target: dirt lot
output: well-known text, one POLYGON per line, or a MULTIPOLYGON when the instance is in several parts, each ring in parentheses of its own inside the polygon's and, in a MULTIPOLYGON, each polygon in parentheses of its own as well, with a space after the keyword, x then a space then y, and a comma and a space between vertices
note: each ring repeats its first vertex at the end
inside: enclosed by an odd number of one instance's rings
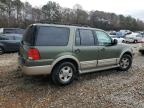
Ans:
POLYGON ((114 70, 103 71, 91 74, 82 75, 79 79, 72 84, 64 87, 60 87, 54 86, 48 77, 44 76, 30 77, 24 75, 19 71, 17 69, 18 64, 17 63, 17 54, 5 54, 0 56, 0 108, 44 108, 48 107, 55 108, 59 108, 63 107, 70 108, 77 108, 81 107, 86 108, 90 107, 93 108, 144 108, 144 57, 139 54, 135 55, 132 68, 127 72, 122 72, 114 70))

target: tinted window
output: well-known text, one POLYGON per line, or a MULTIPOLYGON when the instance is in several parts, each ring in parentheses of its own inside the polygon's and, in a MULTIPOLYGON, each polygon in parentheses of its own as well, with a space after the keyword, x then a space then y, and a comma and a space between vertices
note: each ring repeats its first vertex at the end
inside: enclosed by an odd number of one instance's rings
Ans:
POLYGON ((94 39, 93 32, 91 30, 87 30, 83 29, 84 30, 80 29, 82 30, 77 30, 76 35, 76 45, 89 46, 93 46, 94 44, 94 39), (79 31, 79 32, 78 33, 78 31, 79 31))
POLYGON ((15 36, 15 40, 22 40, 22 37, 18 36, 15 36))
POLYGON ((0 36, 0 40, 14 40, 14 37, 12 36, 0 36))
POLYGON ((80 34, 78 29, 76 32, 76 45, 81 45, 80 38, 80 34))
POLYGON ((34 40, 34 33, 35 27, 33 26, 29 26, 26 30, 23 37, 23 42, 24 44, 28 44, 32 45, 34 40))
POLYGON ((0 40, 9 40, 7 38, 0 36, 0 40))
POLYGON ((36 45, 41 46, 64 46, 68 44, 69 34, 69 30, 68 28, 56 27, 40 27, 38 31, 36 42, 36 45))
POLYGON ((112 41, 110 37, 104 32, 100 31, 96 31, 97 38, 99 43, 99 45, 110 45, 112 41))

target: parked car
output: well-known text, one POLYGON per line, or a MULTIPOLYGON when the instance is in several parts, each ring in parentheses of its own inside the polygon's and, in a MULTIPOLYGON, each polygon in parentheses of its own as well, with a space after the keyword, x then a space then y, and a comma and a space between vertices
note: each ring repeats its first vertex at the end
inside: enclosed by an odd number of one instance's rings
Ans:
POLYGON ((144 37, 144 36, 139 33, 133 33, 129 35, 126 35, 125 40, 127 42, 134 43, 141 42, 144 37))
POLYGON ((116 35, 110 35, 110 37, 114 40, 115 38, 118 42, 119 43, 125 43, 125 39, 121 37, 117 37, 116 35))
POLYGON ((15 52, 19 50, 20 42, 22 39, 22 35, 18 34, 3 34, 1 35, 0 36, 0 54, 2 54, 6 52, 15 52))
POLYGON ((41 75, 48 74, 51 76, 52 80, 55 84, 62 85, 66 85, 72 83, 73 80, 80 74, 93 72, 103 70, 115 68, 118 68, 119 70, 126 71, 131 67, 133 55, 133 50, 127 45, 121 44, 117 44, 117 40, 112 40, 112 39, 105 31, 98 29, 87 27, 70 26, 64 25, 42 24, 33 24, 28 27, 24 35, 22 42, 20 46, 19 59, 20 66, 23 72, 28 75, 41 75))
POLYGON ((0 28, 0 34, 23 34, 24 33, 24 29, 18 28, 0 28))
POLYGON ((143 55, 144 55, 144 44, 141 44, 143 45, 139 48, 139 52, 143 55))

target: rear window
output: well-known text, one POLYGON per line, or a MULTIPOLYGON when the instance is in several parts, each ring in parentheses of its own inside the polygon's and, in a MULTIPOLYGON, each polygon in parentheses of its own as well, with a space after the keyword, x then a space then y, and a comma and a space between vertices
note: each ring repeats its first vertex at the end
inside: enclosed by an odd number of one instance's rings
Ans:
POLYGON ((39 27, 37 35, 36 44, 36 46, 66 46, 68 44, 69 36, 69 28, 59 27, 46 27, 42 26, 44 27, 39 27))
POLYGON ((26 30, 23 37, 23 44, 27 44, 32 45, 34 44, 34 33, 35 27, 33 26, 29 26, 26 30))

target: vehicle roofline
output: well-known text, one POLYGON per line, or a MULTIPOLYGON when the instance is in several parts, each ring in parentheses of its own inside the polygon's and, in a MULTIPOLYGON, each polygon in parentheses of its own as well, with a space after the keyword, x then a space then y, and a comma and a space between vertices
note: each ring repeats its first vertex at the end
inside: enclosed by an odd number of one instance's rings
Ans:
POLYGON ((89 27, 82 26, 78 26, 68 25, 54 24, 44 24, 40 23, 36 23, 31 25, 38 26, 52 26, 63 27, 74 28, 85 29, 98 30, 104 31, 104 30, 96 28, 94 28, 87 26, 89 27))

